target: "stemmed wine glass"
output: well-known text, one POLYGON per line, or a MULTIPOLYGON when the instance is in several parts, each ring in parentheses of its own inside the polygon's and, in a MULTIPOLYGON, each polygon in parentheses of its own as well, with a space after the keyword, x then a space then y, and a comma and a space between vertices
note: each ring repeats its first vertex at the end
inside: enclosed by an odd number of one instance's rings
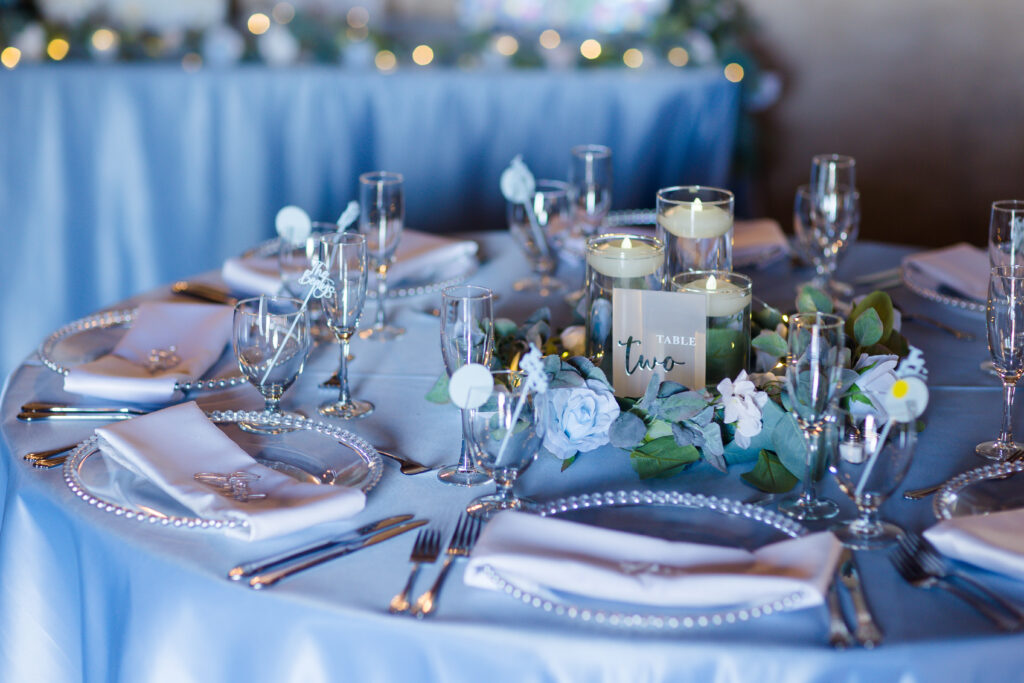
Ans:
POLYGON ((860 194, 856 190, 841 196, 837 201, 843 205, 842 210, 848 218, 838 224, 814 222, 812 208, 812 193, 809 185, 802 185, 797 188, 794 201, 793 223, 796 246, 801 257, 815 268, 815 275, 812 284, 822 290, 844 296, 848 295, 854 290, 850 284, 836 281, 834 275, 840 258, 856 240, 860 225, 860 194), (836 231, 829 230, 838 227, 836 231))
POLYGON ((780 511, 799 520, 813 520, 830 518, 838 514, 838 507, 833 501, 817 497, 815 489, 815 476, 819 469, 822 443, 839 383, 841 366, 840 353, 844 343, 844 321, 840 316, 818 313, 799 313, 789 317, 786 387, 793 413, 807 443, 807 458, 802 491, 798 496, 784 500, 779 506, 780 511))
POLYGON ((377 307, 375 324, 359 333, 361 338, 377 341, 389 341, 405 333, 404 329, 387 323, 385 305, 388 290, 387 281, 388 269, 393 261, 402 231, 404 220, 404 180, 401 174, 383 171, 376 171, 359 175, 360 207, 359 231, 366 236, 367 252, 372 266, 377 272, 377 307))
MULTIPOLYGON (((474 363, 488 365, 493 351, 493 332, 492 291, 486 288, 473 285, 456 285, 444 289, 442 293, 441 322, 441 339, 442 355, 449 377, 465 364, 474 363)), ((472 410, 462 408, 463 439, 459 463, 441 468, 437 476, 443 482, 454 485, 471 486, 482 484, 491 480, 491 476, 476 469, 471 452, 472 446, 469 439, 472 410)))
MULTIPOLYGON (((321 222, 312 222, 312 231, 305 239, 298 243, 293 243, 286 239, 280 239, 277 254, 278 268, 285 295, 304 300, 310 286, 300 282, 303 273, 311 267, 313 261, 318 255, 320 238, 337 230, 337 224, 321 222)), ((333 340, 333 335, 324 323, 322 307, 317 299, 313 298, 308 304, 310 314, 311 334, 315 343, 333 340)))
POLYGON ((250 383, 260 391, 265 401, 264 415, 271 419, 258 423, 242 422, 238 425, 245 431, 264 434, 278 434, 295 430, 284 418, 303 416, 281 411, 279 404, 283 394, 295 381, 302 371, 311 346, 308 311, 298 299, 278 296, 263 296, 243 300, 237 303, 234 310, 233 329, 233 345, 240 369, 250 383))
POLYGON ((1002 425, 999 437, 995 440, 982 443, 976 447, 976 454, 989 459, 1004 461, 1024 447, 1014 440, 1012 433, 1011 414, 1016 384, 1024 373, 1024 264, 992 267, 990 274, 987 307, 987 321, 988 343, 994 367, 1003 382, 1004 399, 1002 425))
POLYGON ((553 276, 558 264, 558 256, 551 239, 552 235, 571 227, 571 218, 567 184, 561 181, 549 180, 537 180, 531 208, 536 219, 530 220, 525 206, 510 202, 507 209, 509 229, 525 253, 534 272, 533 276, 519 280, 512 285, 515 291, 538 291, 543 297, 564 288, 564 284, 553 276))
POLYGON ((852 499, 858 508, 859 516, 855 519, 831 528, 832 532, 848 547, 860 549, 876 549, 885 547, 896 541, 903 532, 899 526, 879 519, 879 508, 902 481, 910 465, 916 443, 917 430, 914 421, 897 421, 891 418, 886 423, 873 411, 859 412, 836 410, 836 427, 837 443, 832 444, 830 469, 842 490, 852 499))
POLYGON ((334 233, 321 237, 319 244, 319 259, 326 266, 328 278, 334 287, 334 295, 323 297, 322 302, 327 324, 340 343, 339 388, 339 400, 322 404, 318 409, 323 416, 347 419, 362 417, 371 413, 374 409, 373 404, 367 401, 354 399, 350 395, 347 372, 350 340, 355 331, 365 301, 368 275, 368 261, 365 236, 357 233, 334 233))
POLYGON ((839 253, 847 241, 852 241, 851 233, 859 227, 859 196, 856 191, 855 174, 856 163, 852 157, 835 154, 814 155, 812 161, 809 194, 810 235, 803 241, 816 268, 815 285, 826 291, 847 294, 848 290, 834 281, 833 277, 839 253))
POLYGON ((575 213, 575 231, 586 237, 597 233, 610 209, 612 201, 612 153, 610 148, 602 145, 588 144, 571 147, 570 152, 569 185, 571 202, 575 213))
POLYGON ((991 207, 989 230, 988 248, 991 267, 1000 266, 1024 265, 1024 217, 1024 200, 1000 200, 993 203, 991 207))
POLYGON ((542 443, 546 401, 535 393, 526 390, 525 374, 500 369, 492 372, 493 393, 486 403, 471 414, 469 436, 477 465, 493 477, 497 492, 476 498, 466 508, 469 514, 486 520, 501 510, 520 510, 530 505, 533 501, 515 496, 513 488, 518 477, 536 457, 542 443))

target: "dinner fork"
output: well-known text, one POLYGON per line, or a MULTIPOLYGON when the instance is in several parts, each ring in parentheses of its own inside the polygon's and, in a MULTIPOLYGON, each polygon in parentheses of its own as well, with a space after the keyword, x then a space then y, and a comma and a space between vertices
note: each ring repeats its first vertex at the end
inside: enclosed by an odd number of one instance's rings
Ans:
POLYGON ((422 564, 436 562, 440 552, 440 532, 433 529, 421 529, 417 536, 411 552, 410 559, 412 566, 407 582, 401 592, 391 599, 388 612, 395 613, 407 612, 411 605, 408 598, 412 590, 422 564))
POLYGON ((456 558, 468 556, 478 537, 481 529, 481 521, 463 512, 457 523, 450 542, 446 551, 446 558, 441 570, 431 588, 417 599, 412 609, 412 614, 418 618, 423 618, 432 614, 436 607, 438 595, 450 568, 456 558))
POLYGON ((919 557, 907 551, 904 546, 898 544, 892 548, 889 558, 894 566, 903 579, 915 587, 924 588, 940 587, 958 597, 995 623, 1002 630, 1011 631, 1019 629, 1022 623, 1017 619, 1010 619, 994 606, 944 577, 931 574, 920 561, 919 557))

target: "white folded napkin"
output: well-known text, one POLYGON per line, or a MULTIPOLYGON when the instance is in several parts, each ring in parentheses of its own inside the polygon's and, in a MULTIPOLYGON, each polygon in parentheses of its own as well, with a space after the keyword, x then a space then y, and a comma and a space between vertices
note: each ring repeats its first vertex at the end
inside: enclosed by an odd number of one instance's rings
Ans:
POLYGON ((276 255, 271 257, 263 256, 236 257, 227 259, 222 266, 221 277, 232 292, 242 296, 258 296, 262 294, 273 295, 278 293, 282 287, 282 282, 278 260, 276 255))
POLYGON ((472 553, 464 578, 468 585, 492 589, 496 587, 483 568, 490 566, 507 580, 530 592, 553 590, 594 598, 637 604, 685 607, 734 606, 765 602, 794 594, 798 608, 820 604, 833 576, 842 546, 829 531, 774 543, 752 552, 743 549, 670 541, 525 513, 501 512, 488 523, 472 553))
POLYGON ((194 401, 174 406, 143 416, 97 429, 104 455, 125 468, 148 480, 200 517, 206 519, 230 519, 248 523, 226 532, 243 539, 254 540, 286 534, 318 524, 351 517, 362 510, 365 504, 365 495, 361 490, 331 485, 321 485, 298 481, 287 475, 259 464, 210 421, 194 401), (265 494, 264 498, 243 502, 217 492, 214 488, 195 480, 196 473, 230 474, 237 470, 259 476, 249 484, 252 492, 265 494))
POLYGON ((395 261, 388 273, 389 287, 401 287, 404 281, 421 281, 425 278, 432 281, 440 281, 464 274, 475 262, 478 246, 475 241, 405 229, 402 233, 396 252, 395 261))
POLYGON ((763 219, 735 221, 734 226, 733 249, 733 261, 735 266, 754 265, 768 262, 782 257, 789 253, 790 248, 789 243, 779 224, 774 219, 763 219))
POLYGON ((170 401, 179 395, 174 388, 177 382, 197 379, 211 367, 221 355, 232 334, 233 309, 227 305, 149 302, 138 306, 131 326, 109 354, 71 369, 65 378, 64 389, 69 392, 117 400, 147 403, 161 403, 170 401), (150 356, 153 351, 176 357, 178 362, 162 369, 150 365, 150 356))
POLYGON ((925 531, 924 536, 935 545, 940 552, 948 557, 1024 581, 1024 536, 1021 532, 1024 527, 1024 509, 1015 509, 983 515, 968 516, 945 520, 925 531))
POLYGON ((945 248, 910 255, 903 260, 903 268, 927 279, 933 288, 944 286, 968 298, 984 303, 987 299, 988 283, 990 270, 989 257, 985 251, 966 243, 959 243, 945 248))

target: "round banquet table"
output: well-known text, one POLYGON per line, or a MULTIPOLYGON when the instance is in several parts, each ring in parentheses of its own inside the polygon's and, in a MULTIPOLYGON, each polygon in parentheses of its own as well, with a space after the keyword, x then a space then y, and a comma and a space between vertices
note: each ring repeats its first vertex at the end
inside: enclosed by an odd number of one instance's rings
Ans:
MULTIPOLYGON (((20 423, 14 415, 25 400, 76 400, 63 392, 59 377, 30 356, 7 380, 2 402, 4 496, 0 554, 0 681, 156 681, 511 680, 678 681, 955 680, 1019 678, 1021 635, 1006 635, 948 594, 912 588, 899 580, 883 552, 857 552, 869 601, 887 638, 879 648, 836 651, 827 646, 827 610, 816 607, 713 628, 643 633, 571 621, 496 592, 466 587, 461 581, 464 562, 459 560, 441 595, 437 614, 424 621, 387 614, 387 603, 407 579, 411 533, 297 575, 266 591, 253 591, 225 579, 227 568, 313 539, 318 530, 255 544, 229 539, 217 531, 166 528, 127 520, 82 503, 64 484, 59 470, 34 470, 20 455, 85 438, 95 423, 20 423)), ((896 287, 891 294, 903 311, 932 316, 978 335, 969 343, 927 326, 906 321, 903 332, 927 355, 931 400, 914 462, 900 490, 921 486, 981 464, 971 451, 998 430, 1001 395, 996 380, 978 368, 987 355, 982 315, 955 310, 896 287)), ((376 403, 377 412, 349 427, 380 448, 401 452, 434 466, 456 461, 460 437, 458 411, 423 399, 441 371, 438 320, 427 311, 437 303, 429 297, 394 306, 395 317, 408 334, 388 345, 356 341, 351 372, 353 393, 376 403)), ((564 473, 555 458, 541 458, 521 477, 520 492, 541 501, 579 493, 642 488, 699 492, 744 500, 756 493, 738 477, 749 466, 734 466, 726 476, 701 463, 670 479, 639 481, 624 452, 608 447, 584 455, 564 473)), ((442 485, 432 473, 405 477, 388 461, 358 520, 367 521, 402 512, 415 513, 450 531, 464 504, 483 491, 442 485)), ((511 293, 511 283, 526 274, 526 264, 505 233, 478 234, 483 264, 470 280, 497 290, 496 314, 520 321, 544 302, 537 297, 511 293)), ((337 346, 319 346, 283 405, 310 411, 330 395, 317 386, 337 365, 337 346)), ((782 260, 754 272, 756 295, 776 305, 791 307, 796 283, 809 275, 782 260)), ((839 270, 841 279, 894 266, 911 248, 864 243, 855 245, 839 270)), ((895 496, 883 508, 884 515, 917 532, 935 523, 929 502, 908 502, 895 496)), ((247 386, 197 396, 205 408, 259 407, 257 391, 247 386)), ((988 583, 1023 601, 1024 587, 987 575, 988 583)), ((854 507, 829 480, 822 488, 850 517, 854 507)), ((425 590, 441 563, 422 571, 416 591, 425 590)), ((558 299, 552 308, 563 321, 569 312, 558 299)), ((164 288, 138 298, 170 298, 164 288)))

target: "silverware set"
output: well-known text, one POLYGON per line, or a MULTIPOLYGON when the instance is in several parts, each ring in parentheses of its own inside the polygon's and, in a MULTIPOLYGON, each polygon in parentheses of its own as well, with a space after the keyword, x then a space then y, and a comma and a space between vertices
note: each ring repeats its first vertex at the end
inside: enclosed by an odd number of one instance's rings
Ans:
POLYGON ((446 578, 455 560, 461 557, 468 557, 481 531, 482 525, 480 520, 463 513, 458 520, 450 542, 446 550, 446 557, 441 569, 433 584, 426 592, 419 596, 410 609, 410 613, 417 618, 424 618, 430 616, 436 610, 438 598, 446 578))
POLYGON ((389 612, 394 613, 408 612, 411 607, 409 596, 412 591, 422 565, 435 563, 440 553, 441 545, 440 531, 432 529, 421 529, 418 533, 410 555, 412 566, 409 576, 404 587, 391 601, 389 605, 389 612))

